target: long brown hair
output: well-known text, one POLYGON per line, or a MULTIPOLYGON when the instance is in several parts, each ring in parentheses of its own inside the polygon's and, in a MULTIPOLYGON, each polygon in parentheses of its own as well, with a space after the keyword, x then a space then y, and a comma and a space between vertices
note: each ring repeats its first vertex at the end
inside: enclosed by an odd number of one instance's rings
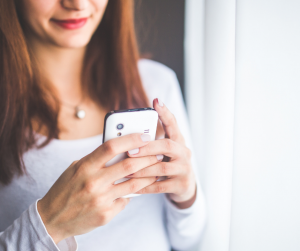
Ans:
MULTIPOLYGON (((46 128, 47 139, 42 146, 46 145, 52 138, 57 138, 59 133, 58 122, 59 105, 54 96, 51 100, 56 100, 56 105, 50 104, 49 95, 51 91, 39 83, 37 69, 27 44, 21 19, 16 8, 14 1, 0 0, 0 183, 9 184, 15 175, 22 175, 27 172, 22 159, 23 153, 37 144, 32 124, 33 119, 46 128)), ((148 105, 148 101, 140 80, 137 63, 139 57, 134 28, 133 0, 114 0, 109 1, 101 22, 88 45, 86 53, 82 79, 83 86, 90 96, 104 108, 108 110, 144 107, 148 105)))

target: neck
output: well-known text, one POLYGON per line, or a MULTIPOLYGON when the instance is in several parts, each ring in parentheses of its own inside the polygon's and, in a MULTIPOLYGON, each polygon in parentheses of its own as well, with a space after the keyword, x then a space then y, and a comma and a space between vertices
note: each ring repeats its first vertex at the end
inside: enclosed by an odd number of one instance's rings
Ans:
POLYGON ((45 45, 40 43, 36 43, 32 45, 33 51, 38 63, 42 76, 46 78, 54 87, 56 89, 58 96, 62 101, 67 102, 71 104, 77 104, 81 100, 83 95, 82 90, 81 79, 83 62, 85 53, 85 47, 79 48, 60 48, 49 44, 45 45))

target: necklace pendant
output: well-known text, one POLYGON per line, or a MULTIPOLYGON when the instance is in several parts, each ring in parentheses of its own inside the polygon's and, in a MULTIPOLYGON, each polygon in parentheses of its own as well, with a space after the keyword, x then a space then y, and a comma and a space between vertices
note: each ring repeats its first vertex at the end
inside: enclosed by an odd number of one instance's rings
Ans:
POLYGON ((77 118, 81 119, 85 118, 86 114, 86 112, 82 109, 81 109, 78 107, 76 107, 76 114, 75 114, 77 118))

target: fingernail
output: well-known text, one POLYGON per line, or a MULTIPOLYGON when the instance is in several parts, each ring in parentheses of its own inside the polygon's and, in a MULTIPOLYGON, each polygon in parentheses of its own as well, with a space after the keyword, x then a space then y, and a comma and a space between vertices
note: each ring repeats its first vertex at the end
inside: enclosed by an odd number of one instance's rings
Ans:
POLYGON ((162 160, 164 156, 165 155, 158 154, 160 155, 156 155, 158 161, 162 160))
POLYGON ((141 138, 143 142, 147 142, 150 141, 151 138, 149 134, 143 134, 142 133, 141 138))
POLYGON ((139 153, 139 148, 137 148, 135 149, 130 150, 127 152, 131 155, 133 155, 139 153))
POLYGON ((157 100, 160 107, 163 107, 164 105, 164 104, 158 97, 157 100))

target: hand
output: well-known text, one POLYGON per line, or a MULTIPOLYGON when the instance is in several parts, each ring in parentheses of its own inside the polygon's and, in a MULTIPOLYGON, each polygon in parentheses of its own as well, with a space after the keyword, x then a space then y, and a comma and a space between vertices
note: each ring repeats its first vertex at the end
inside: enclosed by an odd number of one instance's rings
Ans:
POLYGON ((133 149, 147 145, 150 139, 149 135, 143 134, 132 134, 107 141, 93 152, 80 160, 73 163, 59 178, 44 197, 38 203, 38 210, 41 217, 48 232, 56 243, 68 237, 86 233, 98 227, 106 224, 123 209, 128 204, 129 200, 121 197, 138 191, 156 181, 155 177, 149 177, 138 179, 132 179, 114 186, 115 181, 148 166, 159 162, 156 156, 150 156, 139 158, 128 158, 109 167, 105 167, 105 163, 118 154, 133 149))
POLYGON ((168 162, 161 162, 145 168, 129 176, 130 177, 135 178, 159 176, 166 176, 167 179, 162 181, 158 181, 142 189, 137 193, 141 194, 150 193, 168 193, 169 198, 180 208, 186 208, 192 205, 196 197, 196 185, 195 176, 191 164, 191 151, 185 146, 185 142, 183 137, 179 130, 175 117, 167 108, 164 104, 160 105, 158 99, 153 100, 153 106, 157 112, 165 130, 166 138, 164 139, 153 141, 146 145, 140 148, 138 153, 132 155, 128 153, 129 156, 133 158, 154 155, 160 155, 162 154, 168 157, 168 162))

